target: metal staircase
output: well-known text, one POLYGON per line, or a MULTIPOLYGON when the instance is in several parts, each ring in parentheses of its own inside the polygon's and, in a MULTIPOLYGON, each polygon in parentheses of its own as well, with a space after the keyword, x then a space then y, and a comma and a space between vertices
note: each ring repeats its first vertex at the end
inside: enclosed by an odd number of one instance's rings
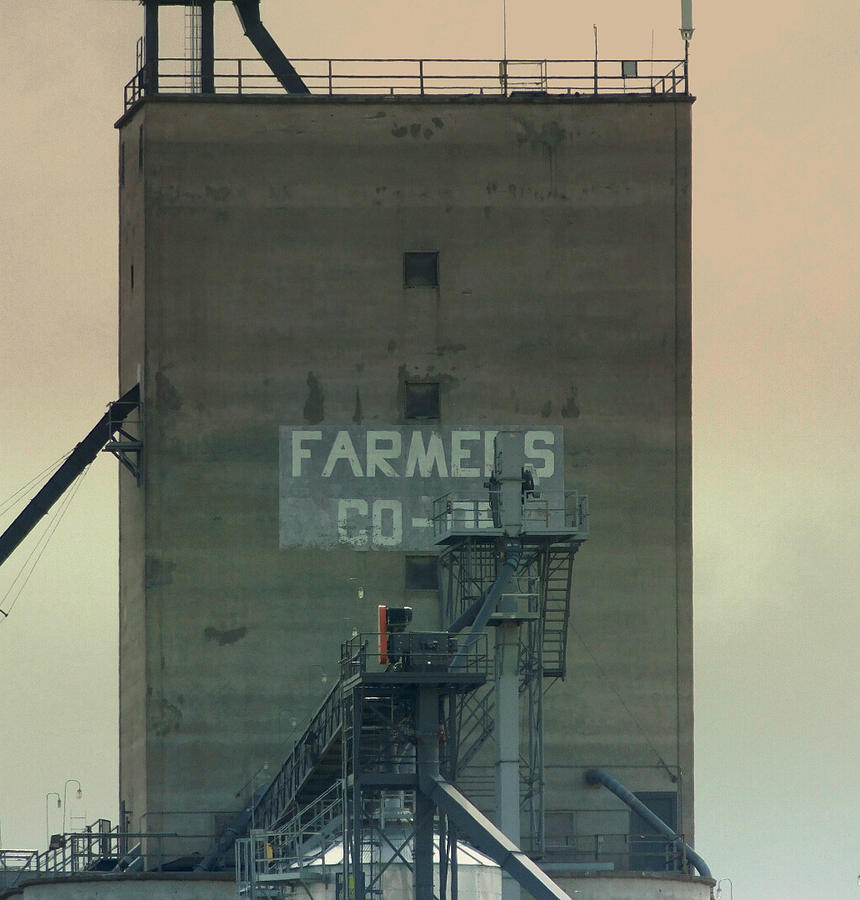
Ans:
MULTIPOLYGON (((271 831, 280 830, 305 806, 324 793, 333 782, 341 777, 343 765, 341 731, 344 705, 342 683, 337 681, 298 739, 278 773, 254 806, 254 820, 259 828, 271 831)), ((540 646, 530 650, 532 658, 538 660, 543 678, 563 678, 566 670, 567 631, 569 620, 573 557, 579 545, 579 541, 561 541, 542 545, 525 562, 540 579, 542 615, 535 628, 540 646)), ((456 764, 457 776, 462 775, 494 732, 494 697, 492 687, 488 685, 463 696, 458 711, 458 748, 456 764)), ((486 576, 493 562, 491 549, 473 545, 465 555, 470 563, 461 567, 463 582, 449 594, 450 615, 465 602, 464 593, 472 594, 486 576)), ((531 674, 524 673, 520 692, 539 688, 531 674)), ((374 723, 370 720, 363 726, 373 731, 374 723)), ((540 776, 532 772, 533 781, 540 776)))
POLYGON ((542 564, 542 657, 544 678, 564 678, 566 673, 566 657, 568 625, 570 616, 570 606, 573 560, 577 547, 572 541, 550 545, 545 548, 542 564))
POLYGON ((303 806, 322 794, 341 774, 341 743, 340 734, 342 715, 341 681, 337 681, 305 728, 276 776, 254 806, 254 820, 259 827, 270 830, 278 829, 303 806))
POLYGON ((314 881, 329 881, 340 869, 340 860, 331 858, 330 849, 341 841, 343 825, 343 795, 342 782, 338 779, 314 802, 300 810, 279 828, 274 830, 255 829, 248 838, 239 839, 236 844, 236 872, 239 897, 252 897, 257 900, 292 896, 296 883, 306 883, 314 881))

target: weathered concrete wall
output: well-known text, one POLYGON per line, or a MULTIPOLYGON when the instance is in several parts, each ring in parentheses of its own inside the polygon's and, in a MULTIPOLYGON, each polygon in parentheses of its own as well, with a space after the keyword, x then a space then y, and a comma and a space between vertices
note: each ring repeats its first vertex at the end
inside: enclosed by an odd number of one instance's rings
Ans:
POLYGON ((624 875, 608 872, 570 875, 553 874, 553 880, 575 900, 710 900, 714 883, 712 879, 692 878, 664 874, 634 873, 624 875))
MULTIPOLYGON (((120 571, 119 670, 120 717, 119 721, 121 801, 122 828, 131 831, 139 830, 139 816, 147 807, 147 647, 145 572, 146 541, 145 490, 135 485, 130 473, 120 470, 120 526, 119 567, 120 571)), ((121 384, 133 385, 142 379, 145 354, 144 326, 146 310, 145 203, 143 172, 143 140, 145 115, 140 115, 134 123, 120 132, 119 153, 120 211, 121 215, 119 277, 119 379, 121 384)), ((142 398, 146 386, 141 383, 142 398)))
POLYGON ((122 488, 122 797, 133 811, 134 827, 170 828, 161 811, 234 809, 236 793, 266 761, 278 766, 291 735, 335 679, 339 644, 353 626, 372 631, 376 604, 411 602, 427 621, 439 615, 433 594, 405 591, 403 554, 396 549, 360 552, 349 546, 279 548, 279 430, 280 426, 404 428, 403 385, 409 379, 441 383, 441 428, 562 426, 566 485, 590 495, 591 539, 577 556, 568 677, 546 695, 547 803, 577 832, 626 827, 627 812, 610 794, 584 785, 583 768, 606 767, 636 791, 677 791, 681 797, 678 828, 692 838, 692 672, 690 494, 690 102, 635 98, 615 102, 438 100, 192 102, 163 99, 147 102, 121 123, 121 138, 134 147, 142 132, 142 186, 121 190, 121 274, 134 253, 146 276, 133 291, 121 280, 120 375, 125 389, 142 361, 146 427, 146 483, 140 490, 124 478, 122 488), (404 288, 403 252, 438 250, 440 286, 404 288), (141 675, 145 678, 146 712, 141 719, 141 675))
MULTIPOLYGON (((85 876, 27 885, 12 895, 27 900, 112 900, 231 900, 236 896, 235 882, 217 876, 151 875, 89 878, 85 876)), ((575 900, 709 900, 713 882, 705 879, 683 879, 670 876, 644 874, 623 876, 612 873, 560 876, 554 880, 575 900)), ((471 870, 477 867, 465 867, 461 871, 460 896, 469 900, 496 900, 500 895, 498 870, 471 870)), ((411 880, 400 866, 395 866, 385 889, 386 900, 409 900, 412 896, 411 880)), ((335 897, 334 886, 311 882, 305 889, 296 889, 296 896, 309 896, 315 900, 328 900, 335 897)))

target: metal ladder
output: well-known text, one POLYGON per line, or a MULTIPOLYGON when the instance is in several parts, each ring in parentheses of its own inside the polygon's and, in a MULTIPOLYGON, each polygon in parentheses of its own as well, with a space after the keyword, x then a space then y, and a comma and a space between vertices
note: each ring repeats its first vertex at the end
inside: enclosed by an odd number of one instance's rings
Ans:
POLYGON ((572 543, 553 544, 547 548, 543 562, 543 613, 542 617, 543 629, 542 641, 543 649, 543 677, 548 678, 564 678, 566 671, 567 632, 570 615, 570 599, 573 559, 576 549, 572 543))

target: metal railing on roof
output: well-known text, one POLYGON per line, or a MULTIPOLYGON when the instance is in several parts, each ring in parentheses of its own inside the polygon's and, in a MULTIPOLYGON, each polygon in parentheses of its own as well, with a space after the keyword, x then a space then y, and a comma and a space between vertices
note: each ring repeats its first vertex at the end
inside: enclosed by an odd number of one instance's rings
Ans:
MULTIPOLYGON (((524 94, 542 94, 558 96, 614 95, 686 95, 689 91, 687 62, 682 60, 545 60, 441 59, 400 58, 396 59, 301 58, 290 60, 313 95, 348 96, 438 96, 447 95, 514 96, 524 94)), ((216 94, 249 96, 282 95, 285 89, 261 59, 215 58, 213 86, 216 94)), ((200 93, 200 80, 188 80, 186 58, 164 58, 159 60, 157 76, 150 77, 144 65, 125 86, 125 110, 149 93, 184 95, 200 93)))
POLYGON ((649 832, 636 833, 618 832, 619 833, 563 834, 546 838, 546 860, 551 868, 554 861, 562 859, 567 863, 573 863, 580 869, 606 870, 621 872, 670 872, 689 873, 689 865, 683 840, 679 843, 667 839, 665 835, 649 832))

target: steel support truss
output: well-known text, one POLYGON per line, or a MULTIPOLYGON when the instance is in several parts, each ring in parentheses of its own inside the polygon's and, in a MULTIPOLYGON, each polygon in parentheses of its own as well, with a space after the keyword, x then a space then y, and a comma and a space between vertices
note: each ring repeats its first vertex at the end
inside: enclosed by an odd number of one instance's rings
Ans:
MULTIPOLYGON (((567 630, 569 618, 573 558, 583 539, 579 537, 548 535, 522 538, 522 555, 516 574, 502 596, 498 613, 490 618, 490 626, 512 621, 520 622, 518 660, 521 729, 524 733, 520 748, 520 808, 523 819, 522 846, 534 855, 541 855, 545 848, 544 819, 544 740, 543 697, 546 690, 565 674, 567 630)), ((488 591, 497 578, 502 561, 497 537, 469 536, 445 545, 439 558, 439 579, 443 629, 447 628, 488 591)), ((460 777, 495 731, 497 710, 494 685, 490 682, 474 692, 457 697, 455 713, 460 737, 453 777, 460 777)))

